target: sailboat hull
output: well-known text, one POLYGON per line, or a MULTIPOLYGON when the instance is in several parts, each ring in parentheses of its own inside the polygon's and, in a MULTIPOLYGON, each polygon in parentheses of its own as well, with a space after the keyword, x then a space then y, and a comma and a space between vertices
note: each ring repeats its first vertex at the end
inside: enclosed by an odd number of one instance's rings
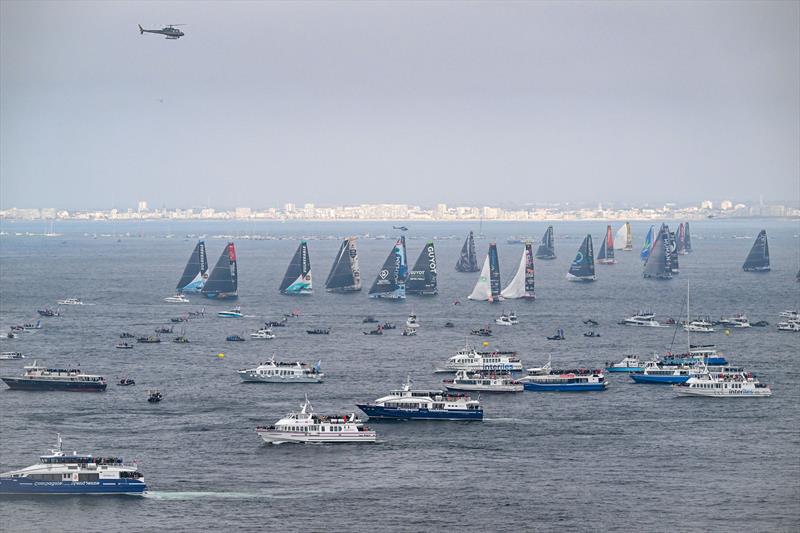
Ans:
POLYGON ((567 278, 569 281, 578 282, 592 282, 596 281, 596 276, 575 276, 571 274, 567 273, 567 278))
POLYGON ((210 299, 217 299, 221 300, 224 299, 228 300, 233 299, 238 299, 238 293, 213 292, 207 292, 203 295, 210 299))

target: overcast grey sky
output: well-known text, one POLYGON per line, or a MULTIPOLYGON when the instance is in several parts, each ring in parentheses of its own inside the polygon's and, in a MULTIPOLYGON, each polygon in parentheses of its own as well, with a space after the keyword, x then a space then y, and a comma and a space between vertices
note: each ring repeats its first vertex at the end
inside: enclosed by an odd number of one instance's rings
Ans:
POLYGON ((796 2, 646 2, 530 3, 196 2, 4 2, 0 3, 0 206, 131 207, 139 199, 176 208, 203 205, 264 207, 288 202, 343 203, 380 202, 475 204, 539 202, 681 202, 724 197, 798 200, 800 185, 800 4, 796 2), (176 41, 137 32, 137 22, 149 28, 184 22, 186 36, 176 41))

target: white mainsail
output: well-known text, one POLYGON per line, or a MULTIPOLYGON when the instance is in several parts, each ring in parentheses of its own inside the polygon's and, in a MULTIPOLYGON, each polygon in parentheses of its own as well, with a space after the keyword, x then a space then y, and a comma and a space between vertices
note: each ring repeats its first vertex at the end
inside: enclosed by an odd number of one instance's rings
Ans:
POLYGON ((628 236, 628 224, 624 223, 620 229, 616 233, 614 241, 614 249, 619 250, 624 250, 629 237, 628 236))
POLYGON ((524 246, 520 263, 517 271, 514 277, 507 287, 501 291, 501 297, 508 299, 518 299, 526 296, 525 285, 525 281, 528 249, 524 246))
POLYGON ((467 298, 471 300, 486 301, 491 299, 492 295, 491 291, 490 276, 490 261, 488 253, 480 273, 478 282, 476 284, 472 292, 467 298))

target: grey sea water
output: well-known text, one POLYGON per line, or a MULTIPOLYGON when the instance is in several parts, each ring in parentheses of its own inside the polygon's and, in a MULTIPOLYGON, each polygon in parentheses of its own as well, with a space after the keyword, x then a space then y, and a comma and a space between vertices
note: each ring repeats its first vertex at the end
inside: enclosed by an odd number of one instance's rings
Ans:
MULTIPOLYGON (((15 234, 44 231, 40 224, 3 223, 0 241, 0 328, 36 319, 36 310, 65 297, 79 297, 91 305, 63 308, 63 317, 43 319, 44 329, 0 345, 51 365, 73 365, 109 377, 109 391, 99 394, 0 391, 0 471, 31 465, 63 435, 66 448, 138 460, 151 492, 145 497, 17 497, 0 499, 0 523, 5 531, 240 530, 432 531, 443 530, 796 531, 800 522, 800 375, 797 370, 800 335, 775 331, 780 310, 800 307, 798 223, 773 220, 707 221, 692 223, 694 254, 680 257, 681 275, 663 282, 642 279, 638 252, 618 252, 618 265, 597 265, 597 283, 581 284, 567 282, 564 275, 585 233, 592 233, 597 247, 606 223, 573 222, 555 223, 557 261, 536 261, 537 301, 493 305, 465 300, 478 276, 452 270, 466 232, 477 225, 411 223, 408 235, 409 260, 414 261, 426 239, 437 237, 440 296, 395 303, 369 300, 365 293, 392 245, 391 223, 59 223, 60 237, 32 237, 15 234), (601 393, 482 395, 486 419, 480 423, 439 422, 369 423, 380 435, 377 445, 267 446, 253 430, 297 408, 306 393, 318 412, 353 412, 356 401, 369 401, 400 385, 409 374, 418 387, 438 387, 442 378, 432 370, 465 344, 469 329, 492 322, 503 310, 516 310, 522 324, 511 328, 495 327, 490 347, 517 350, 526 366, 540 366, 551 354, 556 367, 599 367, 628 353, 664 352, 672 346, 674 330, 625 328, 615 323, 641 308, 651 308, 661 318, 680 317, 689 277, 692 281, 692 313, 714 316, 745 311, 752 321, 769 320, 770 327, 701 336, 695 340, 716 343, 733 363, 747 367, 774 388, 773 398, 758 400, 677 399, 669 387, 636 385, 626 376, 611 375, 609 389, 601 393), (216 312, 232 305, 193 297, 189 305, 165 304, 161 299, 171 294, 196 238, 204 233, 212 265, 230 234, 235 239, 239 261, 241 305, 248 319, 217 319, 216 312), (273 352, 279 360, 321 361, 328 378, 323 384, 285 386, 240 384, 236 370, 269 358, 273 352), (361 294, 331 295, 321 289, 342 236, 357 234, 365 290, 361 294), (133 350, 114 350, 119 332, 150 333, 174 316, 203 307, 208 316, 185 324, 191 344, 136 345, 133 350), (307 237, 317 292, 311 297, 285 297, 276 290, 300 237, 307 237), (760 228, 768 231, 773 269, 769 274, 747 274, 739 268, 760 228), (398 329, 381 337, 363 336, 365 315, 400 323, 414 310, 422 325, 418 337, 403 338, 398 329), (271 341, 225 342, 226 334, 245 333, 294 309, 301 313, 271 341), (598 319, 600 339, 583 338, 584 318, 598 319), (146 388, 160 388, 166 399, 156 406, 146 402, 146 388), (305 328, 331 326, 331 336, 308 336, 305 328), (566 342, 545 341, 558 326, 566 330, 566 342), (119 388, 112 383, 124 376, 136 379, 136 387, 119 388), (252 234, 271 235, 272 240, 245 240, 252 234)), ((492 239, 498 242, 503 283, 511 280, 522 248, 505 242, 511 236, 539 239, 547 223, 485 223, 478 247, 481 256, 492 239)), ((1 375, 22 373, 22 362, 0 362, 1 375)), ((633 223, 637 251, 648 225, 633 223)), ((685 346, 685 335, 677 334, 674 349, 685 346)))

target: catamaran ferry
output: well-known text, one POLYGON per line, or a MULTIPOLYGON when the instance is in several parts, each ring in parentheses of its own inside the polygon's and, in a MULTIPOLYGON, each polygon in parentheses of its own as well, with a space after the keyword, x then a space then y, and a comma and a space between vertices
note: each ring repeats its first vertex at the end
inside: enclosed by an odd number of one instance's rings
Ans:
POLYGON ((638 355, 627 355, 620 362, 614 363, 606 362, 606 371, 610 373, 631 372, 639 372, 643 371, 643 366, 638 355))
POLYGON ((62 369, 40 367, 35 360, 32 365, 24 366, 25 372, 22 377, 0 377, 12 390, 48 390, 101 392, 107 389, 107 380, 101 376, 86 374, 79 369, 62 369))
POLYGON ((640 383, 674 384, 681 383, 702 372, 699 368, 693 366, 683 365, 663 365, 656 361, 647 361, 642 372, 631 373, 630 376, 635 382, 640 383))
POLYGON ((469 396, 461 394, 450 394, 441 390, 428 390, 412 389, 410 379, 404 384, 402 389, 393 390, 386 396, 376 399, 373 403, 356 405, 371 418, 392 419, 449 420, 483 420, 483 411, 478 400, 472 400, 469 396))
POLYGON ((314 414, 313 409, 307 397, 299 413, 289 413, 272 426, 264 427, 257 427, 256 431, 265 442, 273 444, 290 443, 374 443, 376 439, 376 432, 368 429, 355 414, 326 416, 314 414))
POLYGON ((40 462, 25 468, 0 474, 0 494, 91 494, 95 495, 110 494, 141 494, 147 489, 142 475, 135 466, 126 466, 121 458, 104 458, 70 452, 62 452, 62 440, 58 435, 58 449, 53 449, 50 454, 41 456, 40 462))
POLYGON ((238 370, 238 373, 242 381, 247 382, 282 383, 322 383, 325 374, 320 371, 322 361, 318 361, 316 365, 312 366, 306 363, 296 362, 275 362, 274 354, 270 361, 261 364, 255 368, 238 370))
POLYGON ((668 353, 658 358, 658 362, 664 365, 693 365, 703 363, 709 365, 727 365, 728 361, 722 353, 718 352, 714 345, 691 345, 688 352, 678 354, 668 353))
POLYGON ((771 389, 766 385, 759 382, 753 375, 742 372, 732 373, 721 373, 708 372, 689 378, 686 382, 673 385, 673 389, 677 394, 686 396, 721 397, 744 398, 749 397, 768 397, 772 395, 771 389))
POLYGON ((468 346, 458 351, 447 362, 444 366, 435 370, 437 373, 443 373, 456 372, 460 370, 473 371, 521 371, 523 367, 520 359, 516 356, 516 352, 503 351, 483 352, 478 352, 472 347, 468 346))
POLYGON ((449 390, 473 392, 519 392, 523 391, 523 384, 512 378, 511 374, 507 372, 470 372, 463 370, 459 370, 453 379, 447 379, 443 380, 444 387, 449 390))
POLYGON ((524 390, 541 392, 546 391, 592 391, 605 390, 608 384, 601 370, 574 369, 576 370, 551 370, 545 374, 531 374, 531 373, 519 379, 524 385, 524 390))

